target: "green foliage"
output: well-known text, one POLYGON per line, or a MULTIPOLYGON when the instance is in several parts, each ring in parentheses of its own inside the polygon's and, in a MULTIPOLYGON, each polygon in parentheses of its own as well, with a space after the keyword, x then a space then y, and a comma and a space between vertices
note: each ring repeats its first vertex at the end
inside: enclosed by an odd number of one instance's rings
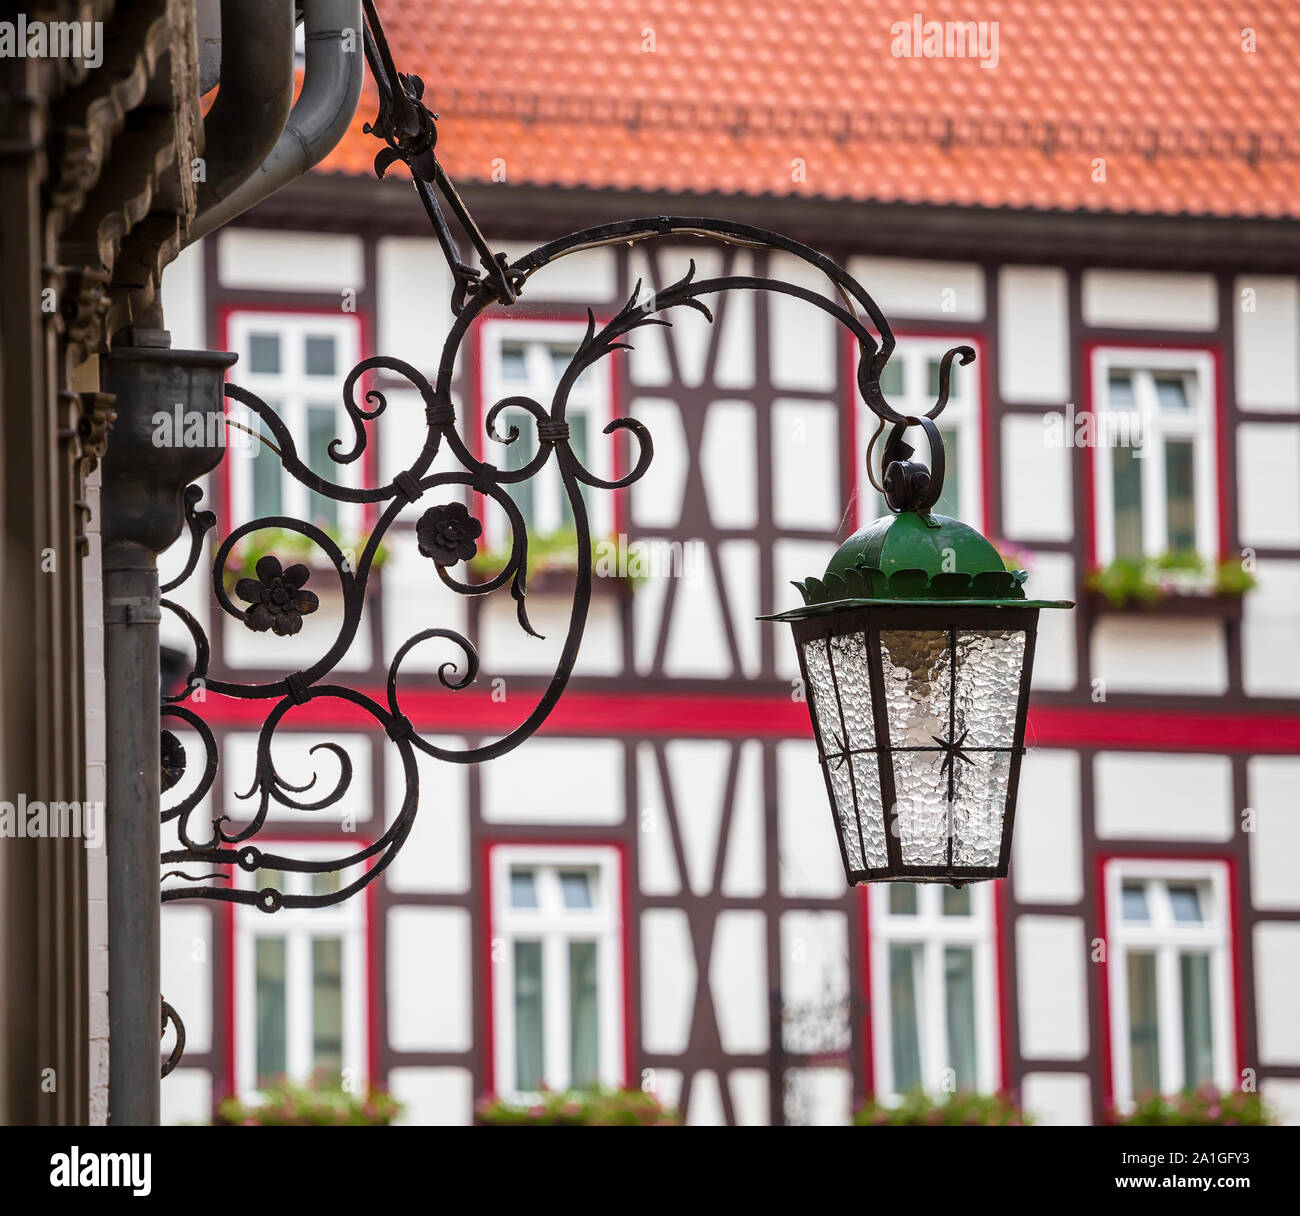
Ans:
POLYGON ((1265 1126, 1274 1123, 1273 1113, 1257 1094, 1235 1091, 1221 1092, 1211 1084, 1170 1097, 1152 1093, 1142 1095, 1131 1113, 1123 1114, 1116 1110, 1110 1111, 1108 1123, 1121 1126, 1265 1126))
POLYGON ((514 1103, 490 1096, 479 1103, 475 1116, 477 1124, 489 1126, 662 1126, 678 1124, 679 1119, 676 1111, 665 1108, 651 1095, 638 1090, 598 1088, 569 1091, 543 1091, 533 1104, 514 1103))
POLYGON ((1158 557, 1141 559, 1119 558, 1088 576, 1088 588, 1100 594, 1115 608, 1129 605, 1152 606, 1171 596, 1184 595, 1243 595, 1257 585, 1257 581, 1241 558, 1229 558, 1210 564, 1194 552, 1171 552, 1158 557))
POLYGON ((302 1086, 281 1080, 264 1091, 264 1101, 249 1105, 232 1095, 218 1104, 215 1121, 218 1125, 269 1126, 388 1126, 401 1114, 402 1105, 385 1091, 373 1089, 354 1094, 315 1079, 302 1086))
MULTIPOLYGON (((234 546, 224 574, 224 581, 228 592, 233 592, 234 585, 240 578, 255 577, 256 564, 263 556, 274 555, 285 567, 302 562, 310 566, 329 565, 327 556, 318 544, 309 537, 290 529, 269 527, 249 533, 234 546)), ((367 542, 367 537, 348 537, 337 528, 322 528, 341 550, 352 552, 358 562, 367 542)), ((376 549, 371 568, 378 569, 388 557, 382 542, 376 549)))
POLYGON ((969 1091, 958 1091, 938 1100, 932 1099, 918 1089, 905 1095, 898 1105, 885 1105, 872 1098, 855 1113, 854 1123, 859 1126, 1021 1126, 1031 1124, 1033 1120, 1004 1093, 985 1095, 969 1091))
MULTIPOLYGON (((529 579, 548 573, 571 574, 576 573, 578 560, 578 546, 576 528, 566 527, 547 533, 530 534, 528 538, 527 567, 526 573, 529 579)), ((511 550, 508 544, 502 548, 490 550, 480 549, 467 564, 473 581, 485 582, 496 576, 509 561, 511 550)), ((627 583, 636 584, 645 576, 638 572, 640 563, 629 560, 627 572, 619 571, 616 576, 627 583)), ((593 543, 593 560, 601 550, 602 545, 617 547, 617 540, 612 537, 593 543)))

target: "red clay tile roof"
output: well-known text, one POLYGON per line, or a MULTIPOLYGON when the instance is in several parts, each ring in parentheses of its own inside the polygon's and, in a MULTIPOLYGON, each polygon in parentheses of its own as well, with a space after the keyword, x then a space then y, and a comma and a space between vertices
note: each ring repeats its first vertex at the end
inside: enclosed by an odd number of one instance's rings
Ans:
MULTIPOLYGON (((506 181, 557 186, 780 195, 995 207, 1250 216, 1300 216, 1300 7, 1292 0, 1253 0, 1246 6, 1208 0, 890 0, 484 0, 378 0, 398 68, 424 77, 427 101, 440 116, 438 154, 454 181, 506 181), (894 22, 910 23, 916 10, 928 21, 997 21, 997 66, 983 67, 979 58, 895 57, 894 22), (1252 29, 1256 50, 1242 49, 1252 29)), ((380 143, 360 130, 375 108, 369 83, 352 130, 322 169, 368 175, 380 143)))

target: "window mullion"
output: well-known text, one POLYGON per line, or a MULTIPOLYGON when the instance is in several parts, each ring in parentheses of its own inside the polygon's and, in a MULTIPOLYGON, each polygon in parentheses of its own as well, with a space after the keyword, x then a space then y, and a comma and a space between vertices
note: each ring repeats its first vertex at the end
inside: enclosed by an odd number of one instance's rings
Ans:
POLYGON ((1182 1006, 1179 984, 1179 950, 1167 944, 1156 952, 1158 1048, 1161 1092, 1174 1093, 1182 1088, 1183 1037, 1181 1012, 1182 1006))
POLYGON ((569 1033, 567 936, 557 932, 549 932, 543 940, 543 990, 545 1062, 545 1075, 548 1085, 557 1089, 567 1089, 572 1081, 569 1063, 569 1033))

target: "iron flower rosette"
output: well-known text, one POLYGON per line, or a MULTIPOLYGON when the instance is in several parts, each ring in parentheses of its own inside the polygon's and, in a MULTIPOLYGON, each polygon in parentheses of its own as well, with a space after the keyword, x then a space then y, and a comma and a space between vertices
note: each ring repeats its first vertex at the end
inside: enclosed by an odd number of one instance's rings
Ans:
POLYGON ((1024 591, 1025 571, 1008 571, 996 548, 980 533, 956 520, 912 509, 876 521, 844 542, 822 576, 798 584, 805 606, 767 619, 790 621, 848 883, 879 881, 942 882, 958 886, 1007 874, 1039 609, 1071 607, 1066 601, 1028 600, 1024 591))

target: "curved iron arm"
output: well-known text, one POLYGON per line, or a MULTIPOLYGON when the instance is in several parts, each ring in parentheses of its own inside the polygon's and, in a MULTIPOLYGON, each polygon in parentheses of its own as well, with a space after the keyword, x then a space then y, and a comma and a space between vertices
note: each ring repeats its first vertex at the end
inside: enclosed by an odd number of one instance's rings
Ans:
MULTIPOLYGON (((592 589, 592 542, 584 492, 630 486, 644 475, 654 454, 650 433, 635 418, 615 418, 604 431, 629 433, 638 450, 630 471, 618 479, 604 479, 585 467, 571 445, 566 410, 570 393, 584 370, 622 349, 641 327, 672 325, 665 313, 687 307, 713 321, 707 298, 731 291, 766 291, 797 299, 835 319, 858 343, 856 383, 866 404, 891 431, 881 462, 883 491, 890 509, 928 511, 942 489, 943 446, 934 421, 946 406, 953 358, 969 363, 975 351, 960 346, 942 357, 938 400, 922 419, 890 407, 880 388, 881 374, 896 344, 891 328, 871 296, 844 268, 814 249, 783 235, 745 224, 698 217, 654 216, 597 225, 544 244, 512 263, 492 252, 432 155, 437 133, 418 78, 397 74, 371 2, 366 0, 367 54, 379 86, 379 113, 371 129, 387 144, 375 163, 379 174, 398 158, 408 165, 456 279, 455 315, 432 383, 412 365, 383 355, 363 359, 345 377, 341 403, 352 433, 328 444, 329 460, 341 468, 359 460, 389 402, 383 390, 363 387, 367 375, 381 369, 406 381, 423 401, 426 436, 408 465, 384 484, 366 488, 337 480, 303 460, 291 431, 271 406, 242 386, 226 385, 226 396, 256 414, 267 431, 256 438, 277 454, 285 475, 333 501, 370 506, 376 516, 355 565, 326 531, 306 520, 271 515, 237 524, 214 548, 209 576, 213 597, 222 612, 250 629, 283 637, 287 657, 304 618, 320 607, 308 567, 264 556, 255 573, 228 586, 227 562, 238 543, 260 530, 281 529, 301 535, 329 559, 342 600, 342 621, 323 656, 265 683, 248 683, 209 675, 210 646, 201 624, 174 601, 162 601, 192 635, 196 659, 181 691, 164 697, 162 715, 198 737, 204 763, 191 766, 185 743, 171 730, 163 731, 163 789, 185 789, 161 810, 164 821, 176 820, 179 848, 164 852, 163 901, 198 898, 255 906, 265 911, 331 905, 357 893, 387 868, 409 834, 420 801, 417 752, 459 765, 491 760, 517 747, 543 724, 569 682, 585 628, 592 589), (356 637, 380 546, 394 523, 419 502, 423 508, 415 527, 420 552, 446 587, 466 596, 487 595, 508 584, 521 629, 537 637, 527 615, 528 530, 509 490, 538 474, 554 458, 577 534, 577 578, 562 650, 549 682, 525 717, 498 739, 472 747, 453 749, 425 740, 402 708, 402 663, 416 646, 437 638, 458 648, 459 658, 438 667, 437 679, 452 694, 474 683, 479 656, 467 638, 451 628, 429 627, 404 640, 390 661, 383 701, 330 679, 356 637), (547 405, 522 396, 494 402, 483 420, 487 440, 505 450, 520 440, 517 424, 502 434, 495 425, 507 408, 524 414, 533 426, 537 454, 515 470, 475 458, 459 428, 450 386, 467 332, 486 307, 512 303, 532 277, 566 256, 599 246, 685 237, 791 255, 826 276, 829 295, 779 279, 747 274, 696 279, 694 261, 683 278, 646 297, 640 281, 615 315, 600 327, 589 309, 587 328, 547 405), (274 805, 309 814, 341 800, 352 785, 352 761, 337 742, 316 744, 339 768, 331 784, 319 776, 295 786, 278 771, 272 751, 277 729, 298 707, 327 699, 368 717, 388 736, 402 760, 403 803, 381 836, 341 857, 309 858, 262 851, 254 842, 274 805), (247 822, 238 827, 218 808, 205 824, 195 820, 222 763, 215 737, 196 706, 199 691, 269 704, 257 741, 253 781, 242 798, 256 801, 247 822), (492 502, 503 511, 510 528, 510 550, 501 569, 480 583, 458 579, 451 569, 474 555, 483 526, 459 499, 464 493, 492 502), (211 868, 338 875, 337 889, 321 894, 285 893, 272 884, 240 886, 211 868), (440 189, 478 252, 485 276, 460 263, 433 187, 440 189), (912 427, 923 429, 932 447, 930 465, 915 464, 903 434, 912 427), (459 469, 430 472, 442 452, 450 453, 459 469)), ((195 572, 217 515, 199 508, 201 490, 192 485, 184 498, 191 548, 181 574, 163 589, 170 592, 195 572)))

